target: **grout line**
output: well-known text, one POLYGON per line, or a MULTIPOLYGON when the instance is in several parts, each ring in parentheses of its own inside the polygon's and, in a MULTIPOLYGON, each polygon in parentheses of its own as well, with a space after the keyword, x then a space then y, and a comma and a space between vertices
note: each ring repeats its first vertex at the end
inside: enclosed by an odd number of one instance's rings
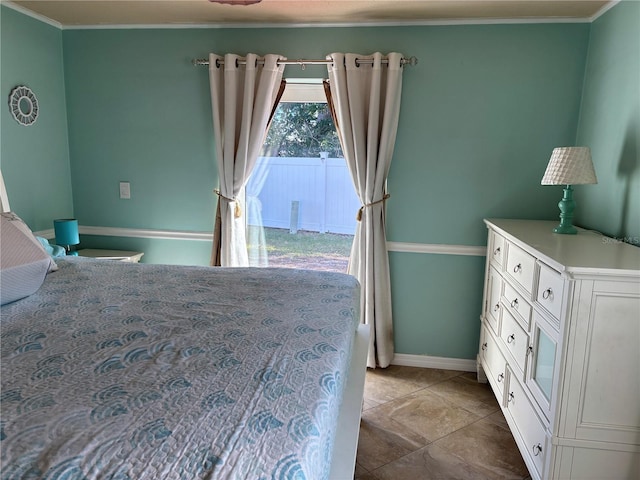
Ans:
MULTIPOLYGON (((422 387, 418 387, 418 386, 415 382, 407 381, 407 382, 417 387, 417 389, 409 393, 395 397, 391 400, 387 400, 381 403, 376 400, 369 400, 370 402, 378 404, 377 405, 366 410, 372 410, 379 407, 391 402, 413 395, 419 392, 439 384, 461 376, 468 372, 461 371, 456 375, 449 377, 445 379, 439 380, 422 387)), ((365 377, 365 386, 366 384, 366 375, 365 377)), ((436 393, 435 391, 431 393, 436 393)))
MULTIPOLYGON (((360 465, 366 473, 377 479, 376 471, 397 462, 410 455, 434 445, 449 454, 457 453, 435 443, 470 426, 487 419, 501 410, 500 406, 497 403, 493 412, 480 416, 468 408, 464 407, 455 402, 449 402, 457 407, 479 417, 478 418, 436 439, 431 439, 424 445, 408 453, 375 468, 370 470, 360 465)), ((431 393, 436 395, 442 399, 446 399, 445 396, 433 390, 432 387, 459 377, 464 375, 468 372, 461 372, 458 374, 435 382, 411 392, 380 403, 374 401, 377 405, 367 410, 371 410, 385 405, 396 400, 402 399, 423 391, 427 390, 431 393)), ((474 469, 478 466, 456 456, 460 461, 474 469)), ((497 422, 489 421, 491 424, 509 432, 510 430, 497 422)))

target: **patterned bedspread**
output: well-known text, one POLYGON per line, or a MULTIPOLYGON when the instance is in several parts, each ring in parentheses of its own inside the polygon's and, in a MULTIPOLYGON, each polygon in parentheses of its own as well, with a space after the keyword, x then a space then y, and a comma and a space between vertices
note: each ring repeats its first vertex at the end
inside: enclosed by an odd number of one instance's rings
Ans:
POLYGON ((134 264, 86 259, 59 260, 60 271, 49 274, 40 290, 26 299, 1 307, 1 403, 0 438, 2 479, 243 479, 322 479, 328 477, 334 433, 359 312, 359 289, 355 278, 341 274, 281 269, 232 269, 134 264))

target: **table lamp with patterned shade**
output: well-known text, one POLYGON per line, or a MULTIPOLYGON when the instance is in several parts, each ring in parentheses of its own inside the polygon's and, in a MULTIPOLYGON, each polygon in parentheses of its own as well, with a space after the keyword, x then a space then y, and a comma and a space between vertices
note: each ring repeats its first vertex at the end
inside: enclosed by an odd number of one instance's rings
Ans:
POLYGON ((577 230, 572 224, 575 203, 572 197, 573 193, 572 185, 581 184, 596 184, 597 180, 589 147, 560 147, 554 149, 544 175, 541 182, 542 185, 565 185, 563 198, 558 204, 560 211, 560 224, 553 231, 560 234, 576 234, 577 230))
POLYGON ((70 246, 79 244, 79 238, 78 221, 75 219, 55 219, 54 224, 55 238, 56 244, 64 247, 67 255, 77 255, 77 252, 71 251, 70 246))

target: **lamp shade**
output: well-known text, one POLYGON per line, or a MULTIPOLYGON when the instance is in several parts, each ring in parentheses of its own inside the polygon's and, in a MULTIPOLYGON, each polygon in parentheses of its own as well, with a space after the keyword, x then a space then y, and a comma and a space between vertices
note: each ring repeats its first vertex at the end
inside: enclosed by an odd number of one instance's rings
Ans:
POLYGON ((589 184, 596 184, 597 180, 589 147, 560 147, 554 149, 541 182, 542 185, 566 185, 589 184))
POLYGON ((79 238, 78 221, 75 219, 56 219, 54 222, 54 227, 56 244, 64 246, 75 245, 80 244, 79 238))

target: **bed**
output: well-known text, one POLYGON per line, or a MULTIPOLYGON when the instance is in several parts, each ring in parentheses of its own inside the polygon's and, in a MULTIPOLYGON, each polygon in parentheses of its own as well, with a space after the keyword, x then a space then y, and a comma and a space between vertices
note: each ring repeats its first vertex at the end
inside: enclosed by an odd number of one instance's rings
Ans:
MULTIPOLYGON (((353 477, 368 343, 368 327, 360 324, 360 291, 355 278, 343 274, 285 269, 237 269, 137 264, 72 257, 54 261, 37 291, 1 307, 1 405, 0 438, 2 479, 254 479, 320 479, 345 480, 353 477)), ((2 197, 3 211, 9 208, 5 192, 2 197)), ((3 236, 2 255, 7 246, 3 236)))

